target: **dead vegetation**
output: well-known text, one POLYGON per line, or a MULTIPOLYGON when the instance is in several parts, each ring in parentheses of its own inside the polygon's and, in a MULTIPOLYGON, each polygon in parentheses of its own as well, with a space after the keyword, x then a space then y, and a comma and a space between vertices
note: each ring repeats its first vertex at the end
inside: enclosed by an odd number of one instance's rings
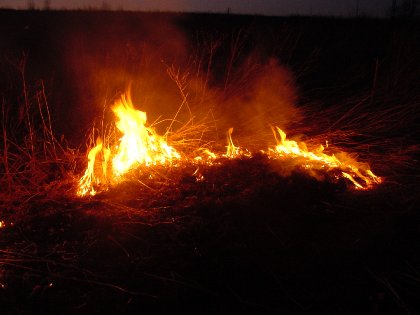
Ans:
MULTIPOLYGON (((374 314, 413 313, 419 308, 419 214, 417 121, 419 117, 418 94, 414 93, 411 101, 400 104, 389 103, 375 87, 375 95, 357 96, 350 100, 321 110, 313 104, 302 106, 299 112, 303 119, 290 122, 293 137, 304 141, 310 146, 329 141, 331 149, 348 149, 385 179, 385 183, 370 191, 354 191, 345 180, 338 180, 330 173, 322 173, 323 181, 317 180, 295 166, 285 177, 279 170, 289 161, 272 161, 262 154, 255 154, 252 158, 220 159, 214 165, 198 164, 182 164, 177 167, 159 166, 133 169, 120 184, 104 188, 98 196, 82 198, 75 197, 76 183, 86 164, 85 148, 75 149, 55 135, 53 115, 43 80, 29 84, 25 76, 26 57, 15 66, 19 77, 18 96, 4 93, 2 97, 0 167, 0 207, 0 302, 5 313, 132 313, 140 311, 147 313, 183 312, 188 313, 359 313, 363 311, 374 314)), ((178 109, 171 118, 158 120, 168 139, 186 155, 193 155, 198 147, 225 148, 225 131, 217 130, 219 119, 213 101, 228 98, 223 91, 243 90, 249 87, 247 79, 259 69, 255 63, 244 76, 245 85, 234 86, 236 60, 243 44, 240 31, 234 35, 222 90, 216 93, 210 87, 213 59, 221 44, 216 40, 205 43, 208 50, 195 59, 197 68, 206 69, 200 78, 196 67, 182 72, 178 67, 163 65, 178 94, 178 109), (211 104, 196 118, 194 110, 198 105, 211 104)), ((118 138, 114 127, 105 121, 105 115, 89 134, 85 145, 92 148, 98 135, 108 144, 118 138)), ((256 147, 267 139, 264 135, 252 144, 239 135, 236 141, 256 147)))

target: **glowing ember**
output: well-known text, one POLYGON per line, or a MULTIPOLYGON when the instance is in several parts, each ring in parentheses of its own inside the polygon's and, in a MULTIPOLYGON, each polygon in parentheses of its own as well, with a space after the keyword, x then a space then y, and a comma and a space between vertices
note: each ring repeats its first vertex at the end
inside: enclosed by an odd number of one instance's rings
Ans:
MULTIPOLYGON (((95 187, 114 183, 119 181, 125 173, 140 166, 160 165, 170 163, 175 160, 180 160, 181 156, 174 148, 167 144, 166 139, 156 133, 154 129, 146 126, 147 118, 146 113, 134 108, 129 94, 122 96, 114 105, 112 109, 116 117, 116 126, 122 135, 117 145, 110 149, 104 146, 100 138, 97 143, 88 153, 88 163, 86 171, 79 181, 79 188, 77 192, 79 196, 96 194, 95 187)), ((325 153, 322 145, 311 152, 304 143, 287 139, 284 131, 277 127, 273 131, 277 144, 265 153, 272 159, 287 159, 315 176, 315 170, 321 170, 328 172, 335 170, 336 177, 345 179, 351 182, 356 189, 367 189, 381 182, 381 178, 374 175, 367 164, 358 162, 341 151, 338 155, 329 155, 325 153)), ((182 162, 199 165, 203 163, 211 165, 220 157, 232 159, 253 157, 250 152, 235 145, 232 139, 233 128, 229 128, 228 132, 226 153, 219 155, 205 148, 197 149, 202 155, 192 158, 184 157, 182 162)), ((205 179, 199 172, 199 166, 194 174, 199 182, 205 179)))

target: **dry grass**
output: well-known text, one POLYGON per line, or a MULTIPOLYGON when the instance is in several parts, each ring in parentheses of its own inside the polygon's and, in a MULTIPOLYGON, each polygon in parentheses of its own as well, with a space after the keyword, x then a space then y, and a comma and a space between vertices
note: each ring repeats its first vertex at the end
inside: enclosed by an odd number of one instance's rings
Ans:
POLYGON ((1 146, 0 183, 3 188, 1 202, 4 209, 11 209, 12 205, 23 205, 30 201, 37 196, 43 195, 48 192, 63 184, 68 184, 72 174, 76 169, 76 164, 79 157, 77 151, 68 147, 64 139, 57 139, 54 132, 52 118, 47 98, 44 84, 42 80, 30 87, 26 82, 25 73, 25 65, 26 59, 23 59, 18 68, 21 78, 23 97, 18 104, 13 104, 12 98, 2 97, 1 124, 2 131, 1 138, 2 148, 1 146), (12 111, 13 107, 18 107, 18 115, 12 111))
POLYGON ((373 170, 386 177, 417 177, 419 172, 418 163, 416 157, 420 151, 415 128, 416 122, 420 117, 419 102, 415 100, 407 104, 388 104, 382 99, 373 99, 369 96, 353 100, 321 110, 315 106, 311 105, 307 106, 305 119, 302 125, 296 128, 295 133, 303 135, 303 140, 314 145, 328 141, 329 146, 333 149, 351 153, 360 161, 369 163, 373 170))
MULTIPOLYGON (((321 110, 312 104, 303 107, 304 119, 295 121, 290 136, 306 142, 311 147, 328 142, 327 152, 347 151, 362 162, 369 162, 374 171, 378 168, 378 174, 391 178, 404 177, 418 177, 418 164, 415 157, 420 152, 413 127, 419 117, 418 102, 397 105, 384 103, 384 99, 374 98, 370 95, 355 101, 350 101, 321 110)), ((15 199, 30 200, 36 195, 42 194, 52 186, 56 188, 61 183, 70 183, 84 167, 84 155, 77 150, 69 148, 63 139, 59 140, 54 135, 53 124, 43 81, 34 86, 28 86, 25 80, 25 59, 17 67, 22 81, 23 99, 18 106, 21 110, 18 118, 12 116, 6 99, 2 98, 2 148, 1 152, 2 186, 7 188, 3 193, 3 201, 11 202, 15 199)), ((182 74, 179 69, 172 66, 167 68, 168 75, 179 90, 180 104, 174 116, 170 119, 161 119, 152 123, 151 127, 163 125, 166 132, 164 136, 173 146, 187 157, 192 158, 204 148, 224 150, 225 136, 220 139, 214 135, 217 131, 217 124, 211 108, 203 117, 195 117, 192 109, 200 106, 194 93, 189 90, 191 83, 187 72, 182 74), (178 119, 180 115, 188 120, 183 122, 178 119)), ((86 152, 96 144, 97 138, 101 138, 106 147, 114 147, 118 141, 119 135, 113 123, 104 121, 104 115, 99 124, 93 126, 86 139, 86 152)), ((251 144, 250 150, 252 151, 252 141, 239 137, 233 139, 235 143, 251 144)), ((256 138, 261 138, 261 133, 256 138)))
MULTIPOLYGON (((356 310, 372 307, 386 307, 409 314, 419 286, 417 245, 407 244, 418 236, 416 221, 419 192, 417 187, 419 146, 415 135, 419 112, 418 100, 396 105, 371 95, 329 107, 309 105, 303 108, 303 119, 291 124, 289 135, 314 146, 328 142, 330 152, 342 150, 356 155, 358 160, 370 163, 373 171, 386 177, 386 183, 375 190, 367 192, 348 191, 345 181, 328 180, 320 182, 297 170, 284 177, 278 174, 264 155, 256 155, 250 159, 221 159, 212 166, 185 163, 173 168, 160 166, 134 169, 126 175, 126 180, 94 197, 75 198, 75 184, 85 167, 87 150, 95 145, 98 135, 109 148, 116 144, 119 137, 114 125, 103 118, 88 132, 83 150, 70 148, 63 139, 56 138, 44 84, 27 85, 24 62, 18 67, 23 96, 17 106, 21 111, 18 116, 11 114, 12 98, 2 97, 0 178, 2 217, 7 227, 1 229, 0 288, 6 289, 2 302, 27 302, 19 309, 22 313, 34 311, 27 306, 35 301, 41 311, 45 305, 60 305, 59 310, 106 311, 119 313, 129 310, 185 311, 195 313, 202 311, 202 305, 210 306, 209 312, 228 313, 232 310, 285 313, 291 310, 300 313, 314 311, 338 313, 347 307, 352 310, 354 300, 367 303, 356 310)), ((211 64, 219 41, 208 43, 207 61, 196 63, 206 71, 200 79, 197 69, 182 70, 167 66, 168 75, 179 92, 179 105, 173 117, 155 120, 151 125, 166 130, 165 135, 169 142, 187 157, 192 157, 202 147, 218 149, 225 147, 225 130, 217 131, 218 120, 214 116, 214 101, 224 98, 209 87, 211 64), (207 105, 202 117, 193 111, 201 106, 207 105)), ((248 85, 233 86, 235 62, 242 44, 236 36, 223 88, 227 91, 244 91, 248 85)), ((253 142, 234 135, 234 142, 243 145, 253 142)), ((243 76, 248 78, 257 71, 254 64, 243 76)))

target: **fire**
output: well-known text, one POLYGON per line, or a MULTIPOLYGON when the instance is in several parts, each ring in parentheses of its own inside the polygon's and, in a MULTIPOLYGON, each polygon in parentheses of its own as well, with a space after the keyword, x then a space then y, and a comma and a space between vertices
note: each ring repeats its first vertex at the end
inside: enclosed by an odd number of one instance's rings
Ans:
POLYGON ((300 157, 305 160, 304 166, 307 168, 322 168, 327 170, 336 169, 340 170, 342 177, 346 178, 352 182, 357 189, 365 189, 381 182, 381 178, 377 176, 370 170, 366 164, 359 163, 350 157, 346 157, 345 160, 337 158, 334 154, 330 155, 324 153, 325 146, 321 145, 313 151, 309 151, 305 143, 302 142, 298 143, 292 140, 288 140, 284 131, 277 127, 273 129, 274 135, 277 141, 277 145, 273 148, 269 148, 269 152, 275 157, 284 157, 295 158, 300 157), (280 137, 278 139, 277 132, 280 137))
POLYGON ((93 195, 97 194, 94 188, 94 184, 101 184, 101 177, 106 179, 108 162, 111 151, 107 148, 104 148, 102 142, 99 137, 97 140, 97 145, 89 151, 88 156, 88 165, 86 171, 82 177, 79 181, 79 188, 77 194, 83 196, 87 194, 93 195), (102 171, 99 176, 95 170, 95 162, 97 161, 97 157, 101 151, 103 154, 102 171))
MULTIPOLYGON (((179 160, 185 163, 212 165, 216 159, 221 157, 232 159, 252 157, 252 153, 248 150, 235 145, 232 139, 233 128, 228 129, 226 153, 219 155, 206 148, 201 148, 197 150, 203 154, 193 158, 186 155, 181 158, 180 153, 167 143, 167 139, 157 134, 153 128, 147 126, 147 117, 146 113, 135 109, 128 92, 116 102, 112 108, 116 118, 116 126, 121 134, 118 144, 110 148, 104 145, 101 139, 97 139, 97 144, 88 152, 88 163, 85 173, 80 179, 77 194, 81 196, 96 194, 95 187, 119 182, 125 173, 140 166, 164 165, 179 160)), ((351 182, 356 189, 367 189, 376 184, 381 183, 382 179, 374 174, 366 163, 361 163, 341 152, 337 155, 324 153, 325 148, 321 145, 312 151, 308 149, 305 143, 287 139, 286 134, 282 129, 275 127, 273 131, 276 142, 275 146, 261 152, 272 159, 289 159, 295 161, 300 167, 308 170, 309 174, 314 174, 313 170, 323 170, 327 172, 335 170, 335 174, 351 182)))
POLYGON ((229 128, 228 132, 227 141, 228 142, 227 149, 225 155, 225 157, 232 158, 238 157, 240 154, 240 149, 234 145, 232 138, 233 128, 229 128))
POLYGON ((115 175, 122 175, 136 165, 142 165, 163 164, 172 160, 180 158, 179 153, 167 144, 165 139, 157 134, 152 128, 146 127, 147 116, 145 112, 134 109, 130 96, 128 93, 127 96, 122 95, 121 100, 116 103, 112 109, 118 120, 116 125, 123 135, 120 141, 117 152, 112 161, 113 169, 115 175))
POLYGON ((224 157, 232 159, 236 158, 247 157, 252 157, 252 154, 247 150, 235 145, 232 139, 233 128, 229 128, 227 137, 227 141, 226 152, 223 156, 224 157))
POLYGON ((165 139, 157 134, 154 129, 146 126, 147 118, 146 114, 147 113, 134 109, 129 92, 120 98, 114 105, 112 109, 117 119, 116 124, 117 129, 122 133, 119 143, 113 150, 104 147, 101 140, 99 138, 96 146, 89 151, 88 156, 88 165, 86 170, 79 182, 79 188, 77 192, 78 196, 83 196, 87 194, 93 195, 97 194, 93 186, 97 185, 117 181, 117 179, 130 170, 140 165, 147 166, 159 164, 164 164, 180 158, 179 153, 172 147, 167 144, 165 139), (98 162, 98 157, 102 155, 101 167, 97 168, 95 166, 98 162))

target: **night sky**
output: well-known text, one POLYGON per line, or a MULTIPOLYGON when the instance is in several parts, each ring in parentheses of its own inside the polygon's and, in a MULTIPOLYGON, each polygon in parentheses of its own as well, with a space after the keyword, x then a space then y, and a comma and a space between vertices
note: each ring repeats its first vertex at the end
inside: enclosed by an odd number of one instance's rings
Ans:
POLYGON ((49 3, 50 8, 57 9, 65 8, 70 9, 85 9, 90 7, 99 8, 104 7, 112 9, 137 10, 151 10, 193 12, 227 12, 228 7, 232 13, 249 14, 278 15, 289 15, 293 14, 310 15, 327 15, 350 16, 356 15, 357 7, 360 15, 380 16, 384 16, 387 8, 391 6, 392 0, 211 0, 207 1, 199 0, 48 0, 0 0, 0 7, 17 8, 28 8, 28 3, 32 2, 36 7, 41 9, 45 7, 45 3, 49 3))

